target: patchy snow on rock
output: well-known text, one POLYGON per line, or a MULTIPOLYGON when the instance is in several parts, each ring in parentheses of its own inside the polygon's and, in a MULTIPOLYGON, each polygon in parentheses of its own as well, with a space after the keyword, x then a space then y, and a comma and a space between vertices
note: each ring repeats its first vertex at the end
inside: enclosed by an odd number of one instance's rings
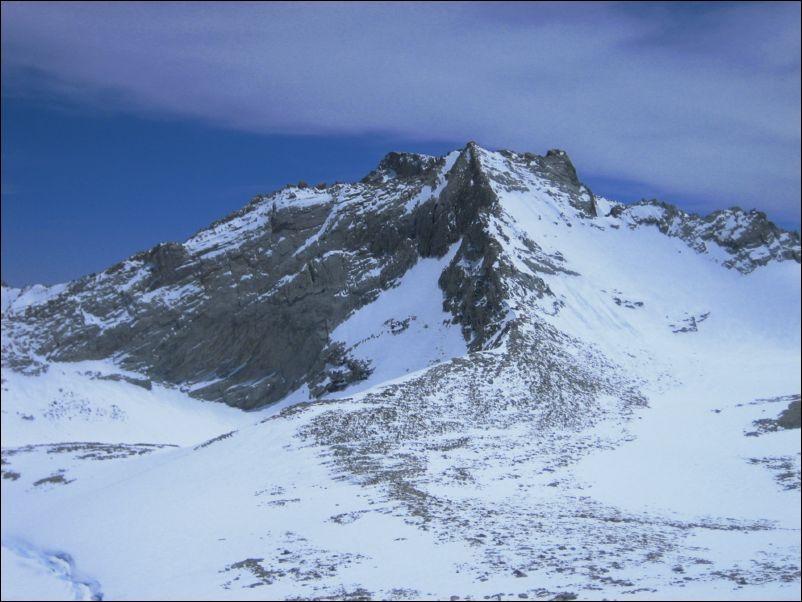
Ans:
POLYGON ((23 311, 27 308, 47 302, 61 294, 67 289, 68 283, 55 284, 57 285, 47 286, 37 284, 18 289, 2 286, 2 313, 23 311))
POLYGON ((0 289, 0 313, 5 313, 6 311, 19 296, 22 289, 10 287, 3 285, 0 289))
POLYGON ((140 298, 143 303, 149 303, 158 302, 167 305, 171 305, 184 298, 202 293, 202 288, 193 284, 189 284, 177 287, 167 287, 159 288, 141 295, 140 298))
POLYGON ((404 206, 405 213, 409 214, 414 209, 419 205, 434 197, 436 200, 445 188, 448 182, 448 175, 460 155, 460 151, 453 151, 445 156, 445 164, 438 174, 435 186, 424 185, 419 192, 407 201, 404 206))
POLYGON ((641 206, 634 206, 627 211, 627 216, 633 219, 637 223, 655 223, 665 217, 665 211, 662 207, 643 205, 641 206))

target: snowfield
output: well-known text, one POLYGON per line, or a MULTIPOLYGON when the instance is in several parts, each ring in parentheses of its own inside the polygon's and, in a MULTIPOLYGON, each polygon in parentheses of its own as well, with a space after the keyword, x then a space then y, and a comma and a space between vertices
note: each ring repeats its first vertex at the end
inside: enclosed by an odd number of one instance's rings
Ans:
MULTIPOLYGON (((506 310, 493 343, 471 353, 462 329, 443 308, 440 274, 460 259, 457 242, 441 258, 425 258, 331 331, 331 338, 373 368, 368 378, 314 401, 305 387, 270 408, 248 412, 190 397, 191 382, 182 391, 121 368, 113 359, 52 363, 41 373, 2 371, 2 600, 264 599, 800 600, 800 264, 776 259, 746 270, 731 269, 711 243, 703 251, 657 227, 664 214, 652 206, 614 216, 615 203, 598 198, 599 216, 584 216, 560 186, 526 169, 522 158, 476 148, 476 156, 501 207, 484 225, 498 244, 497 269, 506 271, 506 310), (549 294, 525 284, 541 278, 549 294)), ((214 253, 219 246, 258 227, 257 221, 217 226, 184 243, 197 253, 214 253)), ((56 293, 40 290, 3 292, 3 341, 24 335, 5 329, 13 314, 56 293)), ((452 155, 430 191, 436 196, 457 159, 452 155)), ((297 202, 322 204, 331 200, 309 191, 297 202)), ((748 227, 733 219, 727 231, 748 227)))

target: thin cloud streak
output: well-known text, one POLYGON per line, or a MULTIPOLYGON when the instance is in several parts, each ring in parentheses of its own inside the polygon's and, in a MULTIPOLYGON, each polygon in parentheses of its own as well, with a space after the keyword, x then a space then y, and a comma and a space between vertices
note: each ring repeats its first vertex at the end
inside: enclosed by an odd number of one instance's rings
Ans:
POLYGON ((286 134, 389 135, 414 140, 477 140, 486 146, 541 151, 553 146, 565 147, 582 173, 644 182, 644 197, 657 193, 710 200, 707 209, 736 204, 759 207, 781 222, 798 224, 800 211, 800 13, 799 3, 712 5, 520 4, 289 3, 285 4, 29 3, 5 2, 2 9, 4 94, 54 94, 91 107, 191 119, 243 131, 286 134))

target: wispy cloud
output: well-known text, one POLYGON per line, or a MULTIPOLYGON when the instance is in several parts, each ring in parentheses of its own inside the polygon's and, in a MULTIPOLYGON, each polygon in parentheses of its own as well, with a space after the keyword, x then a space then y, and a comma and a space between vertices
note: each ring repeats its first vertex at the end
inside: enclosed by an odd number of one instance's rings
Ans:
POLYGON ((388 134, 412 139, 477 140, 486 145, 540 151, 555 145, 567 149, 583 173, 643 182, 644 192, 709 199, 709 208, 734 204, 759 207, 784 222, 800 221, 800 3, 509 4, 301 3, 282 4, 136 3, 2 3, 3 94, 56 94, 94 107, 197 119, 220 126, 265 133, 388 134))

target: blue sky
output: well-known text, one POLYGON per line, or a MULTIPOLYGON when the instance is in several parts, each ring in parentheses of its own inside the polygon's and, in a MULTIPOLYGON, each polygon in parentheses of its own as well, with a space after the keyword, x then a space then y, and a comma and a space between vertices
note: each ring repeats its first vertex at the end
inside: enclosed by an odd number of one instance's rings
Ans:
POLYGON ((543 153, 554 146, 568 150, 583 180, 595 191, 623 201, 655 196, 699 213, 733 205, 764 210, 781 226, 800 228, 800 3, 488 4, 326 3, 322 4, 2 3, 2 276, 12 284, 64 281, 102 268, 162 240, 179 240, 243 204, 254 195, 302 178, 310 182, 359 179, 390 149, 440 154, 474 139, 485 146, 543 153))

